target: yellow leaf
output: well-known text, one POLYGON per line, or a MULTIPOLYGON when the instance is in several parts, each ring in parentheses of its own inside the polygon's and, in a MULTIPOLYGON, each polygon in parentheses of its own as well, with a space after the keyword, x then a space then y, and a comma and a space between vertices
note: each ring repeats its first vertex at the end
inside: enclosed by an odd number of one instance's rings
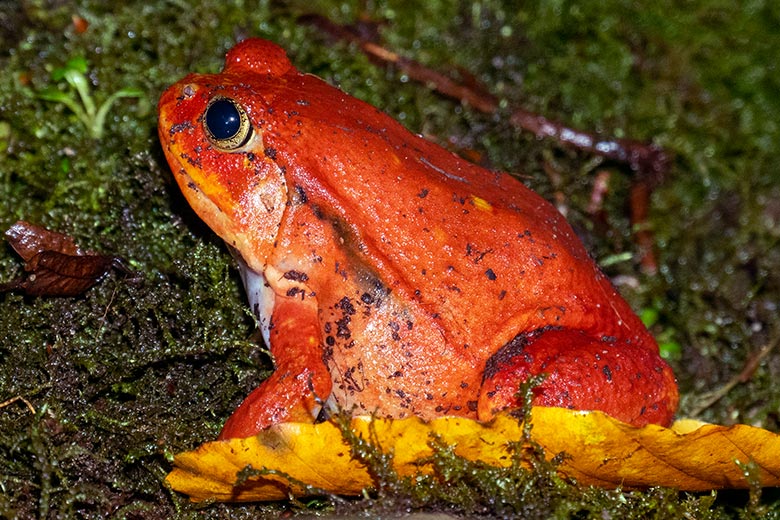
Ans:
MULTIPOLYGON (((780 486, 780 436, 763 429, 742 425, 727 427, 683 420, 668 428, 652 425, 637 429, 599 412, 586 412, 555 408, 533 407, 531 439, 543 447, 548 458, 565 451, 567 456, 558 467, 561 474, 582 484, 606 487, 639 488, 661 486, 693 491, 723 488, 745 488, 751 485, 739 463, 753 462, 759 470, 760 483, 764 486, 780 486)), ((356 495, 375 485, 366 467, 351 457, 350 447, 335 424, 284 423, 276 425, 251 438, 209 442, 192 451, 177 455, 167 481, 172 489, 189 495, 192 500, 245 501, 275 500, 321 493, 356 495)), ((358 438, 369 440, 385 453, 391 452, 394 469, 402 476, 428 472, 432 469, 418 462, 434 453, 429 444, 433 434, 462 457, 496 466, 511 465, 512 445, 522 438, 522 425, 509 415, 500 415, 491 423, 483 424, 465 418, 445 417, 426 423, 418 419, 384 420, 357 417, 352 419, 350 428, 358 438)))

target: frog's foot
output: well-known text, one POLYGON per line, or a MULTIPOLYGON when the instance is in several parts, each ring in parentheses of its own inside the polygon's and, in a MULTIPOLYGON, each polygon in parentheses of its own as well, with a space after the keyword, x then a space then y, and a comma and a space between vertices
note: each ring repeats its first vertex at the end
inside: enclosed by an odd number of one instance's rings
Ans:
POLYGON ((286 371, 284 367, 278 367, 276 371, 246 398, 226 422, 219 436, 219 440, 249 437, 274 424, 282 422, 295 422, 314 423, 322 407, 322 402, 315 387, 330 386, 330 378, 327 379, 326 385, 321 381, 319 385, 315 384, 317 374, 308 369, 286 371))
POLYGON ((678 399, 677 388, 672 371, 651 348, 607 337, 596 339, 582 331, 553 328, 545 328, 517 336, 487 361, 478 403, 478 416, 480 420, 488 420, 497 412, 506 408, 518 408, 523 400, 517 394, 520 383, 537 374, 546 374, 544 381, 532 389, 534 405, 560 407, 583 410, 600 410, 620 420, 638 426, 652 423, 666 425, 671 422, 678 399))
POLYGON ((307 309, 290 301, 283 301, 275 307, 273 325, 270 331, 271 350, 277 362, 275 372, 247 397, 226 422, 218 439, 249 437, 274 424, 282 422, 297 422, 314 423, 324 403, 330 395, 332 383, 330 376, 322 360, 319 332, 315 321, 305 319, 307 309))

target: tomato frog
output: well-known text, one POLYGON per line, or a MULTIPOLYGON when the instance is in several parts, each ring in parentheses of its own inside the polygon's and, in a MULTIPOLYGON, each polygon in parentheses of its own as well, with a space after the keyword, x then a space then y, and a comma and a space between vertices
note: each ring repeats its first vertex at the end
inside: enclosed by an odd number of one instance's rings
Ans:
POLYGON ((383 112, 294 67, 281 47, 262 39, 246 39, 229 51, 221 74, 190 74, 166 90, 159 102, 159 137, 174 176, 192 208, 227 244, 237 260, 249 300, 275 364, 275 372, 247 397, 225 424, 219 438, 248 437, 276 423, 291 421, 313 422, 335 409, 394 418, 454 415, 488 421, 500 410, 519 406, 518 387, 531 376, 545 375, 533 391, 533 405, 603 411, 632 425, 670 424, 679 398, 672 369, 660 358, 656 342, 591 258, 566 221, 552 205, 507 174, 484 169, 411 132, 383 112))

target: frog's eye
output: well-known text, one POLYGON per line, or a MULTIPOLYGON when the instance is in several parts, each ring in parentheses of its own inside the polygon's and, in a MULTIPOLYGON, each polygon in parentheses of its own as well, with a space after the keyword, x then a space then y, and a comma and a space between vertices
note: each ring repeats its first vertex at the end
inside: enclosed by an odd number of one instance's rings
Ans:
POLYGON ((245 110, 234 100, 222 97, 216 97, 208 103, 203 119, 204 128, 209 140, 218 150, 227 152, 234 151, 246 144, 252 136, 252 126, 245 110))

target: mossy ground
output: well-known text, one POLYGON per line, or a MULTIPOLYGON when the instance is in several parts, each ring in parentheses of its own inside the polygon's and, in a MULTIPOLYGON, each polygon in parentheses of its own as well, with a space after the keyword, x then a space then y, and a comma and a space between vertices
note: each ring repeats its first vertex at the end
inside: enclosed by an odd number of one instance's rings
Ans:
MULTIPOLYGON (((497 2, 276 2, 214 1, 126 2, 18 0, 0 3, 0 228, 22 218, 72 235, 83 247, 123 257, 138 276, 114 274, 80 298, 31 299, 12 294, 0 295, 0 402, 21 395, 35 408, 33 414, 21 400, 0 409, 0 515, 22 518, 253 518, 263 514, 332 511, 331 500, 302 504, 193 506, 161 484, 173 454, 215 437, 225 418, 269 368, 268 358, 252 338, 253 325, 228 253, 188 207, 171 178, 157 142, 155 104, 162 89, 190 71, 219 71, 224 53, 239 37, 262 36, 281 43, 301 70, 313 72, 389 112, 409 127, 463 153, 477 153, 489 167, 522 173, 525 182, 548 198, 558 193, 572 223, 636 309, 656 316, 653 330, 669 351, 683 394, 682 416, 696 409, 698 396, 719 388, 740 373, 748 360, 780 335, 780 74, 776 63, 780 50, 780 9, 776 2, 657 2, 650 6, 624 2, 497 2), (379 22, 387 46, 440 70, 466 69, 505 101, 581 129, 657 142, 673 154, 671 171, 652 199, 651 217, 660 268, 656 277, 639 273, 626 207, 631 171, 514 130, 503 116, 482 116, 405 79, 398 72, 374 66, 353 47, 333 41, 296 19, 312 11, 346 24, 365 18, 379 22), (99 103, 123 87, 142 89, 142 98, 119 100, 111 109, 102 140, 96 141, 64 105, 42 100, 34 93, 54 84, 50 72, 78 55, 88 59, 92 95, 99 103), (597 225, 586 210, 596 169, 612 172, 605 220, 597 225), (85 33, 75 30, 73 15, 90 23, 85 33)), ((336 508, 399 514, 412 507, 533 518, 780 518, 780 497, 775 490, 686 495, 659 488, 641 493, 582 489, 555 478, 543 465, 534 473, 505 475, 452 460, 448 472, 462 477, 449 487, 410 492, 403 483, 388 486, 373 500, 338 502, 336 508)), ((780 431, 780 353, 776 348, 738 385, 699 415, 702 419, 725 424, 742 422, 780 431)), ((8 246, 0 248, 0 280, 20 275, 20 263, 8 246)))

